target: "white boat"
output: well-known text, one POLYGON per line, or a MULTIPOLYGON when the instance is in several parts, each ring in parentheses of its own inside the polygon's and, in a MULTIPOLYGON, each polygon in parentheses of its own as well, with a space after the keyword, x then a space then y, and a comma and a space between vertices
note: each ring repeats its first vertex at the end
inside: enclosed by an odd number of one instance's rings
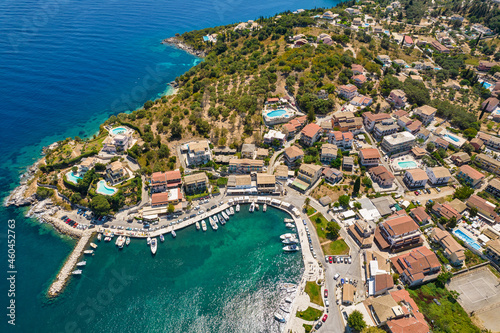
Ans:
POLYGON ((77 263, 76 266, 81 267, 86 265, 86 261, 81 261, 77 263))
POLYGON ((288 245, 284 247, 283 246, 283 250, 286 252, 292 252, 299 251, 300 249, 300 247, 296 245, 288 245))
POLYGON ((290 223, 286 223, 285 227, 288 228, 292 229, 296 226, 294 224, 290 223))
POLYGON ((175 238, 176 237, 176 233, 173 229, 172 231, 172 237, 175 238))
POLYGON ((259 208, 259 204, 255 204, 255 208, 258 212, 259 208))
POLYGON ((150 245, 151 241, 151 237, 147 237, 147 245, 150 245))
POLYGON ((289 218, 285 218, 284 221, 284 223, 293 223, 294 221, 294 220, 289 218))
POLYGON ((268 204, 264 203, 263 208, 263 212, 266 212, 267 210, 267 205, 268 204))
POLYGON ((196 222, 195 225, 197 230, 200 230, 200 226, 199 222, 196 222))
POLYGON ((101 241, 102 237, 102 235, 100 232, 97 237, 98 241, 101 241))
POLYGON ((214 231, 218 230, 218 226, 214 219, 210 219, 210 224, 212 228, 214 231))
POLYGON ((213 220, 216 224, 219 223, 219 220, 216 214, 215 214, 212 216, 213 220))
POLYGON ((254 212, 255 208, 255 204, 253 201, 250 205, 249 210, 249 212, 254 212))
POLYGON ((125 236, 122 235, 118 237, 117 242, 117 246, 121 249, 122 249, 124 245, 126 240, 125 236))
POLYGON ((94 243, 90 243, 90 246, 94 249, 98 248, 96 247, 98 246, 94 243))
POLYGON ((126 240, 126 245, 128 246, 129 245, 131 240, 130 241, 130 237, 127 237, 126 240))
POLYGON ((71 273, 74 275, 81 275, 82 274, 82 270, 76 269, 78 270, 75 270, 71 273))
POLYGON ((235 211, 238 212, 240 211, 240 205, 238 204, 237 203, 235 211))
POLYGON ((224 217, 220 214, 218 214, 219 222, 221 225, 225 225, 226 221, 224 217))
POLYGON ((283 240, 282 239, 282 244, 287 245, 291 245, 299 243, 299 240, 296 238, 287 238, 283 240))
POLYGON ((229 208, 230 214, 230 215, 234 215, 235 213, 235 212, 232 206, 229 208))
POLYGON ((160 234, 160 241, 163 242, 164 242, 165 239, 163 234, 160 234))
POLYGON ((229 218, 232 214, 231 215, 230 210, 228 207, 225 211, 225 212, 228 217, 229 218))
POLYGON ((153 255, 156 254, 157 248, 157 242, 156 238, 153 238, 151 241, 151 246, 150 244, 151 250, 151 251, 153 255))
POLYGON ((227 221, 229 220, 229 218, 228 214, 224 211, 221 212, 221 213, 224 219, 227 221))
POLYGON ((296 234, 294 233, 287 233, 280 236, 281 241, 282 240, 286 239, 287 238, 295 238, 296 236, 296 234))
POLYGON ((285 300, 286 303, 292 303, 292 299, 288 297, 286 297, 285 300))
POLYGON ((274 317, 278 322, 285 323, 285 318, 280 314, 279 313, 275 313, 274 316, 274 317))
POLYGON ((92 250, 86 250, 85 249, 84 254, 93 254, 94 251, 92 250))
POLYGON ((107 236, 104 238, 105 243, 106 242, 110 242, 111 241, 111 237, 107 236))
POLYGON ((207 230, 207 226, 205 220, 202 220, 201 225, 203 231, 205 232, 207 230))

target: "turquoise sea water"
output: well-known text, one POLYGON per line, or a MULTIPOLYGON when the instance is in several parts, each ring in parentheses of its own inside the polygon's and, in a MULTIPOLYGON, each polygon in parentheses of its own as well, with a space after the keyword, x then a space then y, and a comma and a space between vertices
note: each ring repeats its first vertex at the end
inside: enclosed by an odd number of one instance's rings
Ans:
MULTIPOLYGON (((147 100, 157 98, 168 91, 166 84, 202 60, 160 43, 161 40, 180 32, 243 21, 299 8, 330 7, 336 5, 336 0, 253 1, 149 0, 60 1, 8 0, 0 3, 0 149, 0 198, 4 198, 19 183, 19 174, 40 157, 41 147, 70 136, 90 137, 110 114, 136 109, 147 100)), ((181 231, 175 241, 169 240, 159 246, 157 258, 151 262, 147 248, 134 244, 120 254, 111 246, 102 246, 86 268, 82 278, 71 283, 65 293, 55 301, 45 299, 47 289, 74 245, 74 241, 60 236, 50 227, 24 217, 25 209, 0 207, 0 260, 4 274, 0 281, 0 304, 4 309, 8 306, 6 273, 7 269, 7 220, 16 220, 16 327, 8 326, 4 314, 0 323, 0 332, 49 332, 72 331, 71 322, 84 331, 179 331, 259 332, 268 330, 250 325, 253 321, 270 317, 265 304, 274 301, 272 283, 276 279, 298 278, 300 255, 282 256, 278 242, 265 243, 268 230, 265 223, 242 219, 240 236, 230 223, 217 234, 198 235, 192 230, 181 231), (93 321, 78 313, 78 307, 86 297, 93 297, 108 283, 112 270, 122 268, 137 272, 137 278, 124 292, 117 294, 105 308, 97 311, 93 321), (213 262, 221 264, 216 272, 213 262)))

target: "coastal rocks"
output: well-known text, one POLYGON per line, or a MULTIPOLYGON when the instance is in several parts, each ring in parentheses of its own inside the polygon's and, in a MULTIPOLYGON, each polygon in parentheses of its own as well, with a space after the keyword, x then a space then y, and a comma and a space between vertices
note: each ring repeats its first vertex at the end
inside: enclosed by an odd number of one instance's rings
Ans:
POLYGON ((30 217, 34 215, 45 214, 49 214, 51 215, 56 212, 57 210, 55 206, 54 208, 53 202, 49 199, 45 199, 45 200, 38 202, 35 205, 34 203, 28 212, 27 211, 26 217, 30 217), (52 210, 52 214, 51 213, 52 210))
POLYGON ((33 195, 29 197, 25 197, 25 193, 29 186, 25 185, 20 185, 19 187, 15 188, 5 202, 5 206, 15 206, 17 207, 29 205, 36 201, 35 195, 33 195))
POLYGON ((171 45, 195 56, 204 58, 206 55, 205 51, 199 50, 197 50, 190 46, 186 44, 178 38, 176 37, 171 37, 162 41, 163 44, 171 45))

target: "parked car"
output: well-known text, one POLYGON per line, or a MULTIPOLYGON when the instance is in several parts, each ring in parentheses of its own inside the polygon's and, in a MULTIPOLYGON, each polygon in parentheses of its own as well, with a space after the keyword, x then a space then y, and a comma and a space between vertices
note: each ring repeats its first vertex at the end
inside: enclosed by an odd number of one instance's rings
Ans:
POLYGON ((333 258, 331 256, 328 258, 328 261, 331 265, 333 262, 333 258))
POLYGON ((320 321, 315 325, 315 329, 318 330, 320 327, 321 329, 322 323, 321 321, 320 321))
POLYGON ((329 307, 329 303, 328 299, 325 299, 325 306, 328 307, 329 307))
POLYGON ((324 292, 324 298, 327 298, 328 296, 328 289, 325 289, 324 292))
POLYGON ((342 313, 346 321, 348 320, 348 316, 346 312, 344 310, 342 313))
POLYGON ((348 260, 348 264, 351 264, 352 262, 351 257, 349 257, 348 260))
POLYGON ((334 276, 334 280, 336 280, 340 277, 339 273, 336 273, 334 276))
POLYGON ((438 187, 436 187, 437 192, 441 192, 441 189, 438 187))
POLYGON ((323 323, 324 322, 327 320, 328 316, 329 315, 325 314, 322 319, 323 323))

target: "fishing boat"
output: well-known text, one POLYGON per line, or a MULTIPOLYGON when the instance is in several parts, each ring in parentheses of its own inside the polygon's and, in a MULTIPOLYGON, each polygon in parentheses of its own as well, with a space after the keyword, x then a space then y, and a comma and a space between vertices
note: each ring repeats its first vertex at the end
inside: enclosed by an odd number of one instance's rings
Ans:
POLYGON ((153 255, 156 254, 157 248, 157 242, 156 238, 153 238, 151 242, 150 249, 151 247, 151 251, 153 255))
POLYGON ((284 221, 284 223, 293 223, 294 221, 294 220, 289 218, 285 218, 284 221))
POLYGON ((95 252, 92 250, 86 250, 85 249, 84 254, 92 254, 95 252))
POLYGON ((285 227, 291 229, 292 229, 296 226, 294 224, 290 223, 286 223, 285 227))
POLYGON ((285 323, 285 319, 281 314, 277 313, 276 314, 275 312, 274 317, 277 321, 281 323, 285 323))
POLYGON ((228 214, 224 211, 221 212, 221 213, 223 217, 226 221, 230 219, 229 218, 228 214))
POLYGON ((263 212, 266 212, 267 210, 267 205, 268 204, 264 203, 263 208, 263 212))
POLYGON ((234 215, 235 213, 235 212, 232 206, 228 209, 230 210, 230 215, 234 215))
POLYGON ((200 226, 199 222, 196 222, 195 225, 197 230, 200 230, 200 226))
POLYGON ((86 265, 86 261, 81 261, 77 263, 76 266, 81 267, 86 265))
POLYGON ((299 240, 296 238, 287 238, 283 240, 282 239, 282 244, 287 245, 291 245, 299 243, 299 240))
POLYGON ((131 240, 130 241, 130 237, 127 237, 126 240, 126 245, 128 246, 129 245, 131 240))
POLYGON ((98 246, 94 243, 92 243, 88 244, 94 249, 98 248, 96 247, 98 246))
POLYGON ((288 238, 292 238, 296 237, 296 234, 294 233, 287 233, 280 236, 281 241, 282 240, 288 238))
POLYGON ((151 237, 147 237, 147 245, 150 245, 151 241, 151 237))
POLYGON ((255 208, 258 212, 259 208, 259 204, 255 204, 255 208))
POLYGON ((74 275, 81 275, 82 274, 82 270, 76 269, 78 270, 75 270, 71 273, 74 275))
POLYGON ((201 225, 202 229, 204 232, 207 231, 207 226, 205 220, 202 220, 201 225))
POLYGON ((221 225, 225 225, 226 221, 224 217, 220 214, 218 214, 219 222, 221 225))
POLYGON ((240 206, 238 203, 236 206, 236 210, 235 208, 236 212, 238 212, 240 211, 240 206))
POLYGON ((176 237, 176 233, 173 229, 172 231, 172 237, 175 238, 176 237))
POLYGON ((110 242, 111 241, 111 237, 110 236, 106 236, 104 239, 105 242, 110 242))
POLYGON ((101 241, 102 237, 102 235, 100 232, 97 237, 98 241, 101 241))
POLYGON ((164 242, 165 239, 163 234, 160 234, 160 241, 163 242, 164 242))
POLYGON ((250 205, 249 210, 249 212, 254 212, 255 208, 255 204, 253 201, 250 205))
POLYGON ((286 252, 295 252, 301 249, 300 248, 300 247, 296 245, 288 245, 284 247, 283 246, 283 250, 286 252))

